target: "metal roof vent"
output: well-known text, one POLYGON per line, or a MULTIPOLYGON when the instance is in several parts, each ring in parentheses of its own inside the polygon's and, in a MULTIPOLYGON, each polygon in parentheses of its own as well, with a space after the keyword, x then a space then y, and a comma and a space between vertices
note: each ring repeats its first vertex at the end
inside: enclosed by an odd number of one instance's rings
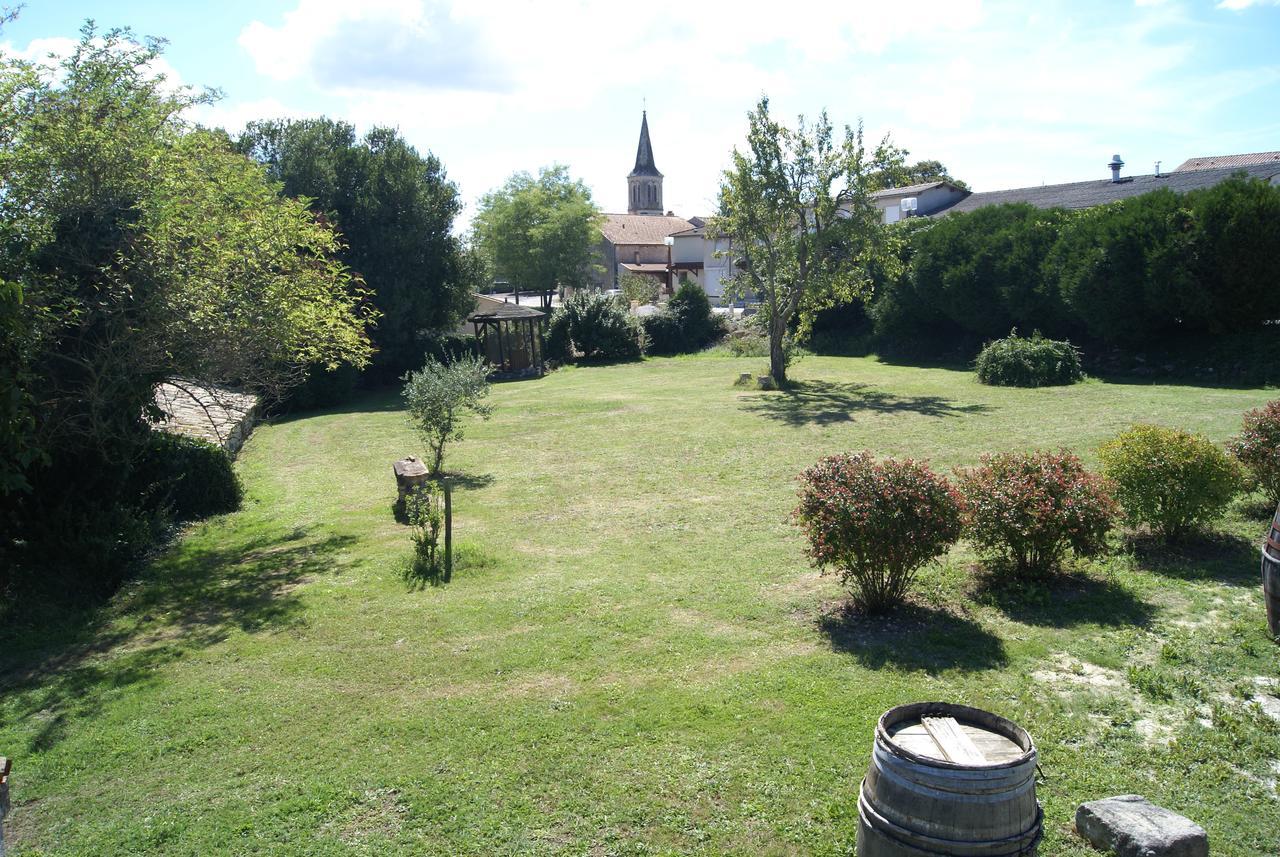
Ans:
POLYGON ((1108 166, 1112 172, 1111 182, 1120 182, 1120 170, 1125 165, 1119 154, 1115 154, 1108 166))

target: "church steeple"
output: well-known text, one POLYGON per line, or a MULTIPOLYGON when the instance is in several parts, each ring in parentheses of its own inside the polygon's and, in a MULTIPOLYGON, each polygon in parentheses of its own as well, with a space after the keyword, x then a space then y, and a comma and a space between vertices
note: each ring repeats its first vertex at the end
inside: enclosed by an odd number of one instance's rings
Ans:
POLYGON ((628 214, 638 214, 663 215, 662 192, 663 175, 655 167, 647 120, 647 110, 642 115, 642 123, 634 168, 628 176, 629 196, 628 214))

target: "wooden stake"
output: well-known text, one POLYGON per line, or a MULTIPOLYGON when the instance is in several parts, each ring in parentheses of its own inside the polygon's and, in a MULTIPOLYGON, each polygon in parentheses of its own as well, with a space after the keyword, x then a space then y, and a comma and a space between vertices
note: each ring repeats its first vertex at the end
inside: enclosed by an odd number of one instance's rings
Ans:
POLYGON ((445 528, 445 581, 450 582, 452 573, 452 537, 451 492, 451 480, 446 478, 444 482, 444 506, 445 528))

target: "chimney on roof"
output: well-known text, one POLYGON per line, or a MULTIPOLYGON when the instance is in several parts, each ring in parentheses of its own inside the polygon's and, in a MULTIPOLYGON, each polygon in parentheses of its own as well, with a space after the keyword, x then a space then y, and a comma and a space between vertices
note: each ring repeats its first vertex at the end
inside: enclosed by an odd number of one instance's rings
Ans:
POLYGON ((1120 181, 1120 169, 1124 166, 1124 162, 1118 154, 1115 154, 1108 165, 1112 174, 1111 181, 1115 183, 1120 181))
POLYGON ((1155 177, 1161 177, 1161 161, 1157 160, 1154 165, 1154 173, 1155 177))

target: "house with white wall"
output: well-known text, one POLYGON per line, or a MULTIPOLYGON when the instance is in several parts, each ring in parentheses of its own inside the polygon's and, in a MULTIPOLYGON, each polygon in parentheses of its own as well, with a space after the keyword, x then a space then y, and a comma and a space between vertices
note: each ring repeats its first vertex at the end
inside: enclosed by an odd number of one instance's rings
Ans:
POLYGON ((706 293, 713 304, 725 303, 725 281, 733 274, 733 261, 729 239, 724 237, 713 238, 709 235, 705 221, 701 218, 695 217, 690 220, 695 224, 692 228, 675 233, 668 238, 671 249, 671 263, 673 279, 677 282, 685 277, 698 283, 706 293))
POLYGON ((881 210, 884 223, 894 223, 912 216, 927 216, 951 207, 969 195, 969 191, 945 180, 885 189, 872 194, 871 198, 876 207, 881 210))

